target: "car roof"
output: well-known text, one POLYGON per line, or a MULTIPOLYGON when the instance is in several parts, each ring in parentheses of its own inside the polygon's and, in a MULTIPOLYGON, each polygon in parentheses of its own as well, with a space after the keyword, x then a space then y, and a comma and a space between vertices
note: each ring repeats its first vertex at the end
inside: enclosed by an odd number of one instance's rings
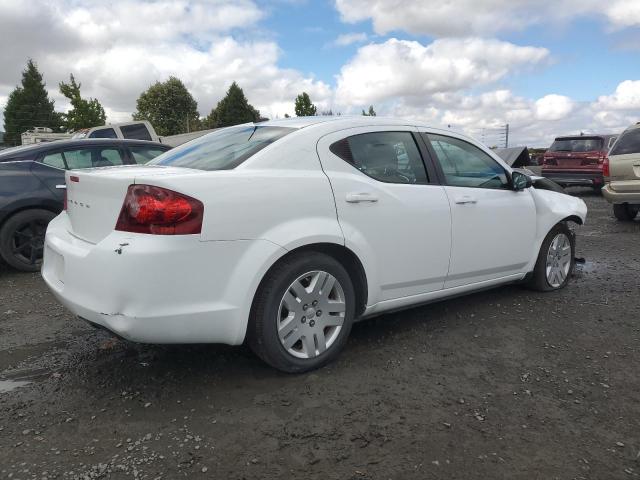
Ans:
POLYGON ((49 142, 43 142, 35 144, 15 147, 0 151, 0 160, 7 158, 16 158, 31 157, 36 154, 49 150, 56 150, 61 148, 78 147, 93 145, 106 145, 121 146, 125 145, 140 146, 157 146, 171 148, 158 142, 130 139, 70 139, 68 140, 60 140, 49 142))
POLYGON ((586 138, 584 139, 592 138, 605 138, 603 139, 614 137, 616 137, 620 134, 615 134, 609 133, 607 134, 587 134, 579 135, 581 134, 575 135, 565 135, 556 137, 555 140, 574 139, 586 138))
POLYGON ((269 120, 254 124, 258 126, 272 126, 296 128, 298 129, 322 124, 325 125, 330 123, 337 128, 343 126, 363 126, 380 124, 389 125, 405 125, 426 126, 422 122, 405 119, 386 117, 355 115, 335 115, 331 116, 308 116, 269 120))

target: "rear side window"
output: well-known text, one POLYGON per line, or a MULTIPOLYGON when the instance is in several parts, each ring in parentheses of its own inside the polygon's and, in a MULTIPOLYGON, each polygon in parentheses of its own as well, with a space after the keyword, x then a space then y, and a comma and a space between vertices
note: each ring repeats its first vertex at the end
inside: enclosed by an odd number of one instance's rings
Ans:
POLYGON ((152 139, 150 134, 145 124, 141 123, 131 125, 121 126, 120 129, 125 139, 131 139, 146 140, 151 141, 152 139))
POLYGON ((167 150, 156 147, 133 146, 129 148, 132 154, 134 161, 138 164, 146 164, 151 160, 165 152, 167 150))
POLYGON ((554 141, 549 150, 552 152, 586 152, 602 150, 603 146, 603 138, 599 137, 585 137, 567 138, 559 138, 554 141))
POLYGON ((427 183, 428 179, 423 161, 412 134, 408 132, 373 132, 348 137, 335 143, 330 146, 330 151, 352 165, 366 175, 382 182, 406 184, 427 183))
POLYGON ((52 153, 44 156, 41 163, 57 168, 62 169, 66 168, 65 162, 62 153, 52 153))
POLYGON ((268 126, 243 125, 221 129, 174 148, 163 155, 149 162, 150 165, 166 165, 204 170, 221 170, 234 168, 264 148, 296 130, 291 128, 268 126))
POLYGON ((99 129, 92 132, 89 136, 89 138, 117 138, 117 134, 113 128, 107 128, 103 129, 99 129))
POLYGON ((619 155, 640 153, 640 128, 635 128, 625 132, 620 136, 618 140, 614 145, 609 155, 619 155))

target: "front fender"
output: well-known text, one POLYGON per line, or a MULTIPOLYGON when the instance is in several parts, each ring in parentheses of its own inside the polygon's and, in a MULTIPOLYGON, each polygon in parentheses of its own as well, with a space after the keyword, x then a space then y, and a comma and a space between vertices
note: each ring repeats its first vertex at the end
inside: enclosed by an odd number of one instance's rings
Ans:
POLYGON ((583 200, 569 195, 547 190, 543 190, 531 188, 532 195, 536 208, 537 216, 535 253, 533 263, 534 265, 541 245, 548 233, 555 225, 564 220, 571 219, 578 220, 581 225, 586 221, 587 213, 587 206, 583 200))

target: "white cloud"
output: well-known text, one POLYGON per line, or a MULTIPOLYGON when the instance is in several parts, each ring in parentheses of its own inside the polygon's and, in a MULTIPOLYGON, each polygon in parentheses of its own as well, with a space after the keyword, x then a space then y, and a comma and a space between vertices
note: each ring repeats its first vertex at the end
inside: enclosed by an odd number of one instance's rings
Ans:
POLYGON ((457 0, 453 1, 431 0, 334 0, 343 21, 349 24, 371 19, 375 31, 381 35, 400 30, 415 34, 421 34, 439 37, 481 35, 495 36, 496 32, 521 30, 532 25, 562 22, 585 15, 600 16, 604 13, 614 27, 622 27, 640 25, 640 3, 636 0, 614 0, 605 4, 596 0, 457 0))
POLYGON ((250 34, 264 14, 253 0, 141 1, 117 0, 108 4, 97 0, 49 2, 43 0, 34 2, 27 8, 19 1, 0 0, 0 30, 12 39, 12 48, 0 48, 0 98, 7 95, 20 80, 21 72, 30 56, 36 60, 58 109, 68 108, 68 102, 57 91, 57 84, 73 73, 82 84, 82 95, 98 98, 105 107, 109 121, 128 120, 135 109, 135 100, 149 85, 173 75, 183 80, 198 102, 200 113, 205 116, 223 95, 232 81, 237 81, 252 104, 267 116, 292 114, 294 96, 306 90, 320 108, 329 108, 332 92, 328 85, 296 70, 280 68, 278 64, 281 52, 277 44, 269 40, 252 39, 250 34), (235 39, 230 30, 240 28, 246 30, 242 41, 235 39))
POLYGON ((605 9, 606 14, 613 25, 617 27, 628 27, 640 25, 640 3, 636 0, 613 0, 605 9))
POLYGON ((617 86, 616 90, 612 95, 604 96, 600 96, 598 99, 598 106, 604 109, 619 110, 640 110, 640 80, 627 80, 622 82, 617 86))
POLYGON ((451 92, 490 84, 519 69, 542 63, 548 58, 549 53, 545 48, 523 47, 501 41, 476 38, 464 39, 440 39, 426 46, 414 41, 392 39, 380 44, 370 44, 360 48, 354 58, 342 68, 337 80, 336 102, 342 105, 362 105, 374 102, 382 102, 398 96, 414 97, 418 102, 427 95, 439 92, 451 92))
POLYGON ((568 97, 555 94, 550 94, 538 99, 535 103, 535 115, 538 120, 559 120, 565 118, 570 114, 574 107, 573 101, 568 97))
POLYGON ((356 43, 361 43, 365 42, 368 38, 367 34, 363 32, 356 32, 352 33, 342 34, 337 37, 333 43, 336 46, 347 46, 356 43))

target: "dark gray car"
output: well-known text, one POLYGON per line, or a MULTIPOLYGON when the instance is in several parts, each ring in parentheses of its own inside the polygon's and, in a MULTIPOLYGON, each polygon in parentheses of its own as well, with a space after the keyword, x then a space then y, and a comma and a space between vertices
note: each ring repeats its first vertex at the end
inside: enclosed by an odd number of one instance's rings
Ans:
POLYGON ((171 148, 165 145, 153 142, 115 139, 82 139, 60 141, 13 148, 0 151, 0 257, 7 263, 17 269, 27 271, 37 271, 40 267, 43 251, 43 242, 48 222, 63 210, 65 170, 133 164, 143 164, 171 148))

